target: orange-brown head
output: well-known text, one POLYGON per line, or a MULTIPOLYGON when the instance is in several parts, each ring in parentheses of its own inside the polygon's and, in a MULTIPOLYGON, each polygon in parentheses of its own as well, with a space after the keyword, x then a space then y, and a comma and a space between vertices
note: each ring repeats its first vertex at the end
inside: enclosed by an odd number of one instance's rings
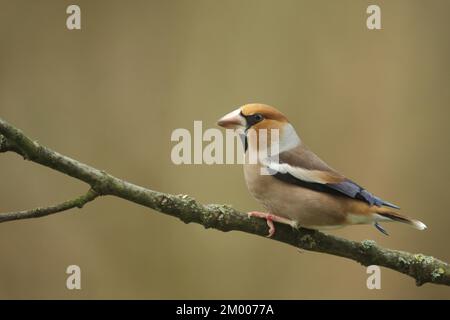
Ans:
POLYGON ((268 105, 256 103, 247 104, 227 114, 218 121, 218 125, 225 128, 244 129, 249 129, 251 128, 256 130, 261 129, 282 129, 288 122, 287 118, 275 108, 268 105))
POLYGON ((252 104, 247 104, 231 112, 223 117, 218 121, 218 125, 223 127, 241 130, 245 130, 245 142, 249 149, 262 151, 267 150, 267 147, 271 147, 270 154, 288 150, 300 144, 300 139, 292 126, 284 115, 279 111, 273 107, 263 104, 254 103, 252 104))

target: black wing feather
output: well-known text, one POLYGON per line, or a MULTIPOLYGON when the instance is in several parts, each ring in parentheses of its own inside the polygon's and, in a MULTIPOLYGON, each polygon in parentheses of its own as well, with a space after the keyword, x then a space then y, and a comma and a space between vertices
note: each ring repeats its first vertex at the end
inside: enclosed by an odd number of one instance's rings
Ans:
POLYGON ((399 207, 393 204, 383 200, 375 196, 362 187, 357 184, 351 180, 347 179, 342 182, 338 183, 332 183, 324 184, 304 181, 295 177, 289 173, 283 173, 277 172, 274 177, 279 180, 302 187, 339 196, 347 197, 364 201, 371 205, 393 207, 391 208, 399 209, 399 207))

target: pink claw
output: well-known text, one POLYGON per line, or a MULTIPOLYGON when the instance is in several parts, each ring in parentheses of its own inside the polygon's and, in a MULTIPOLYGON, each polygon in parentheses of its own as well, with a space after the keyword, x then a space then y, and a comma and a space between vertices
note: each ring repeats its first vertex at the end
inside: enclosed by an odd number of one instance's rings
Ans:
POLYGON ((273 222, 270 216, 270 215, 266 217, 266 222, 269 228, 269 234, 265 237, 272 237, 275 232, 275 227, 273 222))
POLYGON ((249 218, 250 217, 256 217, 265 219, 269 228, 269 234, 266 236, 269 237, 269 238, 273 236, 275 232, 275 227, 273 221, 274 221, 287 224, 291 224, 291 220, 283 218, 272 214, 256 211, 252 211, 248 213, 249 218))

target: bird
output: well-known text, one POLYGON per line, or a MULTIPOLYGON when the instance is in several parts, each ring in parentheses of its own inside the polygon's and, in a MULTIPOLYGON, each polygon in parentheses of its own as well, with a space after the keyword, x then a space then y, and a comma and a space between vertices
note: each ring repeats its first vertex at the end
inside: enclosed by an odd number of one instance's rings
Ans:
POLYGON ((249 211, 247 216, 265 219, 269 229, 268 238, 275 234, 275 222, 289 225, 296 229, 300 227, 316 230, 334 229, 352 225, 371 224, 384 234, 389 234, 379 223, 386 222, 400 222, 405 223, 419 230, 424 230, 428 227, 422 222, 399 213, 399 207, 374 195, 358 184, 333 169, 307 147, 285 115, 272 106, 260 103, 250 103, 242 106, 220 118, 217 123, 222 128, 237 130, 243 135, 245 148, 244 175, 247 187, 250 193, 262 206, 266 212, 256 211, 249 211), (261 136, 264 131, 267 135, 264 147, 261 136), (278 136, 278 140, 270 138, 268 132, 274 132, 273 137, 278 136), (256 154, 255 161, 250 161, 252 155, 256 154), (263 169, 268 172, 263 175, 263 169))

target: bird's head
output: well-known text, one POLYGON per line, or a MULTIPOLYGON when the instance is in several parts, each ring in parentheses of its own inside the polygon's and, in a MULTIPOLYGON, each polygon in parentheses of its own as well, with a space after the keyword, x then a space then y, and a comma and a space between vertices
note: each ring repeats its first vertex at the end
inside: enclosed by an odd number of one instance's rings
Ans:
POLYGON ((283 114, 273 107, 263 104, 252 103, 254 104, 247 104, 225 115, 218 121, 218 125, 226 128, 239 129, 243 129, 247 130, 251 128, 257 131, 260 129, 278 129, 282 130, 285 125, 288 124, 288 120, 283 114))
MULTIPOLYGON (((279 144, 280 151, 289 149, 299 144, 300 140, 297 135, 294 129, 283 114, 275 108, 264 104, 252 103, 254 104, 247 104, 225 115, 218 121, 218 125, 227 128, 243 130, 247 133, 250 129, 256 131, 256 143, 258 140, 260 129, 267 129, 267 142, 270 146, 272 140, 271 135, 272 130, 278 130, 279 144)), ((253 145, 249 142, 250 147, 253 145)))

